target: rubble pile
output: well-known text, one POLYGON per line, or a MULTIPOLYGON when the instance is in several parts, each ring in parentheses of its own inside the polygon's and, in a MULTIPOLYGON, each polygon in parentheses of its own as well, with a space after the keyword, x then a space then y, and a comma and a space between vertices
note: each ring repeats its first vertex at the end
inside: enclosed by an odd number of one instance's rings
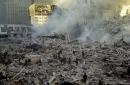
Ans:
POLYGON ((122 84, 129 85, 130 81, 129 82, 130 74, 130 45, 122 40, 119 41, 111 45, 104 42, 105 43, 93 42, 95 43, 87 42, 82 42, 78 41, 68 42, 68 41, 56 38, 38 37, 39 38, 27 39, 16 39, 12 41, 1 41, 0 46, 0 85, 105 85, 120 85, 122 84))

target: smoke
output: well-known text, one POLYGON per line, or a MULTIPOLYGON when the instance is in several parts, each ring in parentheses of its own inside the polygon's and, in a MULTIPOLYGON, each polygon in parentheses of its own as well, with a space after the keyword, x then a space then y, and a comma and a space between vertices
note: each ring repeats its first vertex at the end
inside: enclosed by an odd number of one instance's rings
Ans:
MULTIPOLYGON (((109 21, 111 21, 120 15, 119 14, 121 8, 122 2, 119 0, 61 0, 58 4, 59 8, 54 12, 52 16, 50 16, 48 22, 43 26, 39 27, 36 31, 36 34, 41 35, 49 35, 55 33, 67 33, 70 37, 70 39, 76 39, 85 40, 89 38, 90 40, 95 41, 102 41, 100 42, 107 41, 111 41, 112 37, 113 37, 112 33, 107 30, 114 28, 113 27, 115 26, 108 25, 109 21), (111 27, 108 27, 109 26, 111 27)), ((116 29, 115 27, 114 30, 116 29)))

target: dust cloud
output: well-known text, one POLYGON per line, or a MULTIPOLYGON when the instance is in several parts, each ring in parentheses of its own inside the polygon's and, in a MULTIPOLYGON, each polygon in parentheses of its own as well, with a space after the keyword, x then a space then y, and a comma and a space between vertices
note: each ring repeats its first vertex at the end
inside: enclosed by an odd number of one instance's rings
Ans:
POLYGON ((105 41, 109 41, 116 40, 119 37, 121 37, 122 31, 122 23, 120 23, 120 16, 119 16, 122 5, 126 3, 126 1, 124 0, 60 0, 58 3, 58 7, 56 11, 54 12, 52 16, 50 16, 48 22, 42 26, 38 28, 37 29, 35 35, 49 35, 55 33, 65 33, 69 35, 71 39, 88 40, 104 42, 105 41), (114 38, 115 35, 117 38, 114 38))

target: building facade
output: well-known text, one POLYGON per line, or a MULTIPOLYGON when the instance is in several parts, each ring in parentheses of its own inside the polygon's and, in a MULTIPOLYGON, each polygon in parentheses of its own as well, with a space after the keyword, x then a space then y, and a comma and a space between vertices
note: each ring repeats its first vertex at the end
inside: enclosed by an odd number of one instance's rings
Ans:
POLYGON ((31 3, 31 0, 1 0, 0 3, 0 35, 4 35, 5 37, 5 35, 12 36, 21 35, 21 36, 30 34, 31 30, 30 31, 31 27, 30 19, 29 15, 29 11, 28 9, 31 3))
POLYGON ((30 18, 31 20, 31 24, 36 26, 40 25, 38 26, 45 24, 48 20, 49 16, 51 15, 54 10, 54 8, 57 8, 55 7, 57 6, 53 5, 48 4, 50 5, 36 4, 35 3, 33 4, 29 7, 30 18))
POLYGON ((39 4, 48 5, 48 4, 50 5, 56 3, 57 0, 4 0, 0 0, 0 24, 15 24, 30 25, 31 23, 29 13, 29 7, 32 3, 32 1, 34 1, 34 3, 39 4))
MULTIPOLYGON (((29 8, 32 4, 32 1, 37 4, 42 4, 46 5, 49 4, 53 4, 54 1, 52 0, 0 0, 0 36, 1 34, 4 35, 10 35, 8 36, 12 35, 10 36, 20 34, 24 33, 22 34, 24 35, 28 33, 31 33, 29 32, 32 25, 31 23, 32 21, 30 20, 32 20, 29 13, 29 8), (24 30, 26 29, 27 29, 25 33, 24 30), (23 33, 20 33, 21 32, 23 33)), ((42 16, 38 16, 38 21, 42 23, 42 21, 45 21, 42 19, 46 19, 47 17, 42 18, 44 17, 42 16)), ((35 20, 37 17, 36 15, 35 20)))
POLYGON ((7 24, 19 24, 26 25, 30 25, 30 21, 29 16, 28 8, 30 4, 30 1, 28 0, 7 0, 5 3, 6 9, 5 7, 6 13, 6 20, 7 24))

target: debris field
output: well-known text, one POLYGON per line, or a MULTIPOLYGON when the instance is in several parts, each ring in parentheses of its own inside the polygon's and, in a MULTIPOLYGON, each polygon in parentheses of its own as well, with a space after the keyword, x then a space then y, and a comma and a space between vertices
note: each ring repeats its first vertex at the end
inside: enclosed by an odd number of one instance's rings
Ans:
POLYGON ((38 38, 33 38, 21 39, 23 38, 15 39, 1 39, 0 42, 0 85, 130 85, 130 47, 129 43, 126 43, 123 39, 114 43, 114 44, 101 43, 97 42, 81 42, 76 40, 74 41, 68 42, 67 40, 55 38, 45 37, 36 37, 38 38))

